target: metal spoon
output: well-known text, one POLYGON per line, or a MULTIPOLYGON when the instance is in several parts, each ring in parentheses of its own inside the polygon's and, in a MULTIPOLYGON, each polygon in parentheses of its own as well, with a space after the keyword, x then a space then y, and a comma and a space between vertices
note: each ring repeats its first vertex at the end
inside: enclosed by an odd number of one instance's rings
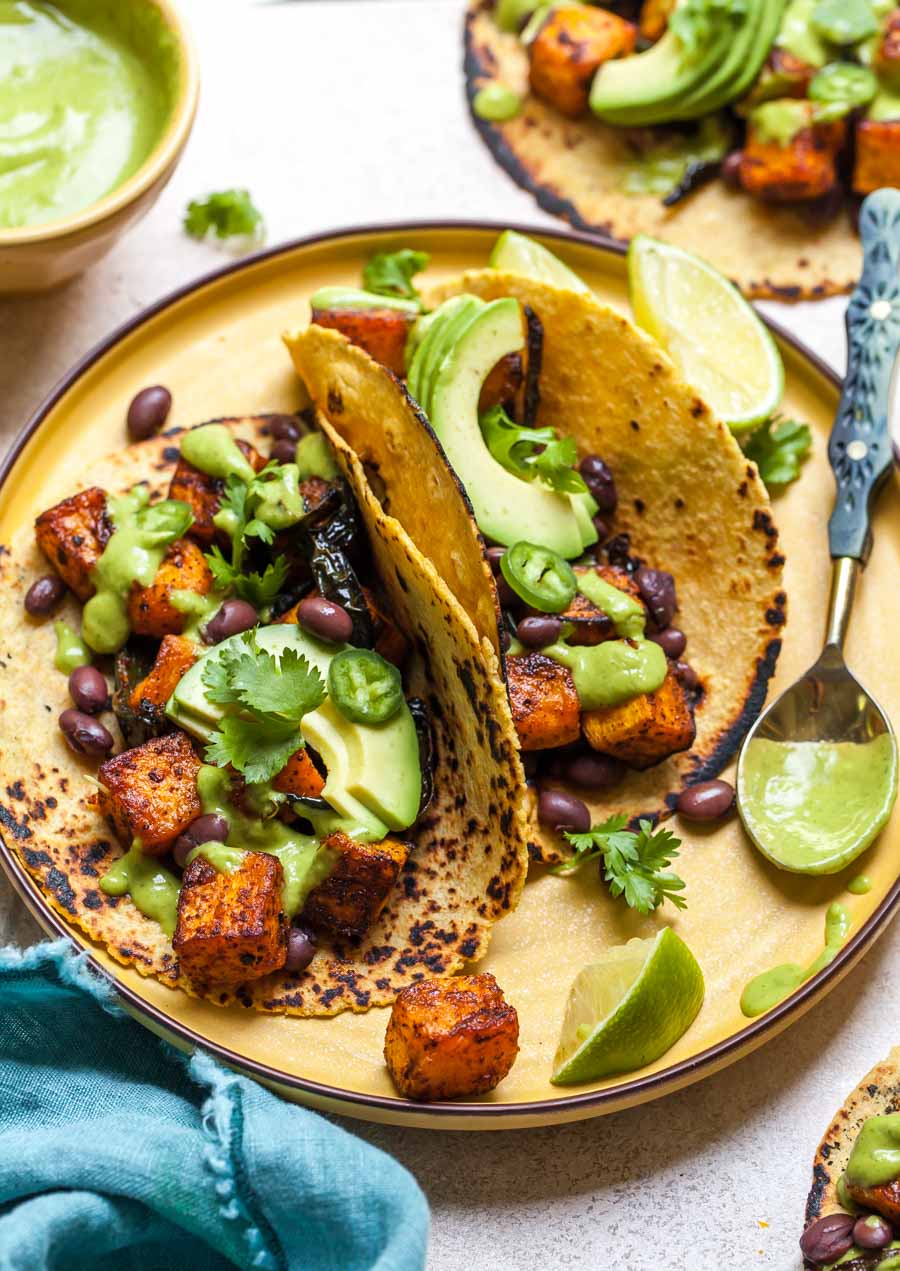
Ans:
POLYGON ((870 512, 892 466, 889 420, 891 379, 900 344, 900 190, 882 188, 864 201, 859 218, 864 257, 863 272, 847 309, 848 368, 828 450, 838 492, 829 525, 829 544, 833 570, 824 648, 817 662, 764 712, 746 738, 738 761, 737 804, 744 826, 757 848, 778 866, 803 873, 834 873, 865 849, 884 824, 897 788, 897 747, 893 741, 893 772, 886 772, 879 802, 872 807, 871 822, 861 833, 858 822, 843 851, 822 849, 822 859, 804 869, 784 864, 770 829, 754 821, 748 793, 748 751, 754 741, 867 743, 885 734, 893 740, 893 729, 884 711, 847 668, 842 652, 858 579, 871 551, 870 512))

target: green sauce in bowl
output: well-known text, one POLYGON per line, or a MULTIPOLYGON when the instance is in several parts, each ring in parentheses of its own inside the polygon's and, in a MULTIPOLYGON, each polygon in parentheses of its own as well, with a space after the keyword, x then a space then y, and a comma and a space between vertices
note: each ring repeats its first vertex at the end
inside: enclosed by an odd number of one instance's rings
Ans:
POLYGON ((153 3, 123 3, 119 0, 0 0, 0 230, 39 225, 76 213, 100 200, 128 180, 143 164, 163 136, 176 100, 179 71, 177 42, 153 3))

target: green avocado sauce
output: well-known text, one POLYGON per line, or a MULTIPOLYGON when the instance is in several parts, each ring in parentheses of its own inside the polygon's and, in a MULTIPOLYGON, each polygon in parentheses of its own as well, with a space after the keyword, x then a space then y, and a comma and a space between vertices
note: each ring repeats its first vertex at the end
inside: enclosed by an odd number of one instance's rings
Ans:
POLYGON ((174 609, 186 615, 187 620, 181 634, 196 641, 200 640, 200 629, 215 613, 221 606, 225 598, 225 593, 217 591, 202 594, 182 589, 175 589, 169 595, 169 602, 174 609))
POLYGON ((628 160, 623 171, 622 190, 629 195, 648 195, 665 196, 680 185, 691 166, 718 162, 723 159, 732 143, 732 132, 719 115, 711 115, 700 121, 697 128, 673 134, 663 130, 657 144, 628 160))
POLYGON ((60 6, 44 0, 0 0, 0 229, 39 225, 84 209, 117 188, 137 171, 161 138, 175 99, 178 73, 178 46, 153 5, 118 6, 110 0, 62 0, 60 6))
MULTIPOLYGON (((821 1271, 832 1271, 836 1268, 845 1266, 853 1262, 857 1259, 865 1259, 872 1256, 870 1251, 865 1251, 860 1247, 854 1245, 844 1254, 834 1262, 823 1266, 821 1271)), ((900 1271, 900 1241, 894 1239, 885 1249, 890 1250, 898 1250, 897 1254, 882 1258, 875 1264, 871 1264, 879 1271, 900 1271)))
POLYGON ((846 1184, 855 1189, 869 1189, 889 1183, 900 1177, 900 1113, 871 1116, 864 1122, 854 1143, 845 1171, 846 1184))
POLYGON ((882 84, 879 89, 867 112, 867 118, 879 122, 887 122, 900 119, 900 94, 882 84))
MULTIPOLYGON (((82 638, 89 647, 99 653, 115 653, 125 644, 129 633, 127 601, 133 582, 149 587, 174 537, 161 525, 147 520, 143 513, 148 512, 149 491, 145 485, 139 485, 125 495, 108 500, 108 513, 113 525, 113 532, 91 573, 95 594, 85 605, 82 618, 82 638)), ((174 502, 167 507, 185 507, 174 502)))
POLYGON ((99 887, 106 895, 117 896, 128 894, 141 914, 157 922, 169 938, 174 934, 177 920, 177 908, 180 880, 157 859, 144 853, 139 840, 135 840, 129 851, 117 860, 100 880, 99 887))
POLYGON ((796 135, 811 124, 809 105, 806 101, 786 98, 762 103, 751 111, 749 119, 757 138, 764 143, 774 143, 782 147, 787 147, 796 135))
POLYGON ((867 742, 780 742, 763 739, 750 740, 742 759, 739 774, 741 809, 745 824, 763 852, 780 867, 797 873, 834 873, 857 857, 874 839, 887 820, 897 794, 897 749, 892 735, 883 734, 867 742))
POLYGON ((201 844, 190 852, 186 858, 186 866, 199 856, 203 857, 211 866, 221 873, 230 874, 236 872, 241 866, 246 855, 246 850, 214 840, 201 844))
POLYGON ((827 45, 810 25, 813 12, 817 6, 819 0, 791 0, 785 11, 780 29, 775 41, 776 46, 783 49, 802 61, 819 68, 825 65, 832 55, 827 45))
POLYGON ((740 1006, 742 1012, 746 1017, 751 1018, 768 1011, 807 980, 831 963, 846 939, 851 927, 850 914, 843 905, 833 901, 827 910, 825 925, 825 946, 821 954, 805 968, 795 964, 782 964, 753 978, 745 987, 741 995, 740 1006))
POLYGON ((300 439, 296 448, 295 462, 298 467, 301 481, 314 476, 324 480, 333 480, 341 475, 327 440, 321 432, 316 431, 309 433, 300 439))
POLYGON ((224 480, 232 474, 247 482, 252 481, 256 473, 252 465, 242 452, 229 429, 222 424, 208 424, 189 430, 181 440, 180 449, 183 458, 199 470, 215 478, 224 480))
POLYGON ((305 514, 305 505, 303 496, 299 489, 300 475, 298 467, 294 462, 280 465, 275 476, 263 484, 264 493, 257 506, 254 515, 277 533, 297 523, 305 514))
MULTIPOLYGON (((299 912, 311 890, 326 878, 333 868, 336 858, 335 853, 321 846, 318 835, 305 835, 275 817, 263 820, 245 814, 230 801, 230 778, 227 771, 205 764, 198 773, 197 788, 204 813, 219 813, 228 819, 231 827, 226 844, 227 849, 239 848, 271 853, 281 861, 284 874, 282 898, 285 912, 290 917, 299 912)), ((322 824, 316 826, 318 832, 327 833, 338 826, 339 818, 331 812, 332 824, 326 824, 328 817, 323 814, 322 824)), ((218 868, 205 849, 203 854, 218 868)), ((219 860, 225 860, 225 854, 219 852, 219 860)))
POLYGON ((472 109, 476 116, 486 121, 501 122, 514 118, 520 111, 522 106, 522 98, 510 88, 499 83, 493 83, 484 86, 476 92, 472 100, 472 109))
POLYGON ((871 891, 873 885, 871 880, 866 874, 861 874, 856 876, 848 882, 847 887, 848 892, 855 895, 861 895, 866 894, 871 891))
POLYGON ((69 674, 78 667, 90 664, 92 659, 90 651, 76 631, 65 621, 59 620, 54 623, 54 629, 56 637, 56 650, 54 660, 54 664, 57 669, 65 674, 69 674))
POLYGON ((593 646, 572 646, 561 640, 542 648, 540 652, 568 668, 571 672, 582 710, 591 710, 617 705, 643 693, 653 692, 661 686, 667 674, 667 660, 660 646, 644 639, 645 615, 642 605, 629 594, 610 584, 594 571, 577 575, 579 591, 611 619, 621 640, 609 640, 593 646))

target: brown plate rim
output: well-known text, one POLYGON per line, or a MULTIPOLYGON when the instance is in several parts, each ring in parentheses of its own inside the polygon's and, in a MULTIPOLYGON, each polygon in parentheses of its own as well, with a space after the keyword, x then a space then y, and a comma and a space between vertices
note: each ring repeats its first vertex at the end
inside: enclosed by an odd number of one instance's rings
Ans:
MULTIPOLYGON (((584 1112, 589 1117, 606 1104, 619 1106, 647 1095, 659 1097, 706 1069, 711 1073, 732 1055, 738 1056, 803 1013, 831 980, 836 979, 878 937, 900 902, 900 878, 875 911, 830 964, 772 1010, 727 1039, 672 1067, 601 1090, 528 1102, 500 1103, 446 1102, 419 1104, 403 1099, 348 1090, 303 1078, 248 1058, 206 1039, 125 986, 88 951, 87 959, 134 1011, 193 1048, 200 1047, 230 1066, 263 1080, 322 1099, 401 1115, 415 1111, 435 1119, 486 1120, 584 1112)), ((82 356, 43 400, 14 439, 0 466, 0 488, 6 481, 23 449, 52 409, 86 371, 135 330, 172 305, 214 283, 276 257, 343 238, 376 235, 411 235, 427 231, 517 232, 564 243, 575 241, 593 250, 624 256, 627 248, 614 239, 540 226, 475 219, 393 221, 355 225, 296 238, 257 252, 205 274, 160 298, 126 321, 82 356)), ((40 898, 1 834, 0 863, 23 902, 40 924, 82 948, 63 921, 40 898)), ((759 314, 774 335, 839 391, 842 381, 833 368, 778 323, 759 314)))

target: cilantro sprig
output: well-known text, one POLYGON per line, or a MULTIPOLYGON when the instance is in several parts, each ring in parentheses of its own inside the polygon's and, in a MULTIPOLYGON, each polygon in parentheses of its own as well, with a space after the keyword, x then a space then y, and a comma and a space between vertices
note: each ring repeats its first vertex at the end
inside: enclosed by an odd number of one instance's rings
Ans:
POLYGON ((599 860, 603 863, 604 877, 614 898, 623 897, 627 905, 645 916, 667 900, 680 909, 686 909, 686 903, 679 893, 685 889, 685 882, 677 875, 668 871, 668 867, 677 855, 681 841, 669 830, 655 828, 649 820, 640 820, 638 832, 625 829, 628 818, 624 815, 616 815, 585 833, 565 832, 565 837, 576 851, 572 858, 552 868, 550 872, 558 874, 572 874, 590 861, 599 860))
POLYGON ((480 426, 487 446, 494 459, 514 475, 529 481, 538 480, 558 492, 585 493, 588 487, 575 467, 577 460, 576 443, 572 437, 560 438, 552 427, 534 428, 520 426, 508 416, 502 405, 496 405, 480 417, 480 426))
POLYGON ((196 238, 214 237, 220 240, 239 238, 249 238, 260 241, 265 233, 262 215, 253 203, 249 192, 245 189, 231 189, 210 194, 205 199, 190 201, 182 224, 187 234, 196 238))
POLYGON ((767 487, 782 487, 799 478, 802 463, 808 457, 812 444, 812 435, 809 426, 792 419, 781 419, 776 416, 768 420, 751 434, 743 446, 745 454, 756 463, 761 478, 767 487))
POLYGON ((270 463, 248 483, 235 474, 229 475, 215 520, 216 524, 228 533, 231 539, 230 560, 216 544, 204 556, 213 575, 217 591, 234 593, 258 609, 271 605, 286 581, 289 571, 288 560, 280 553, 261 572, 244 570, 251 539, 255 538, 269 546, 274 540, 274 530, 254 514, 265 497, 268 480, 278 470, 278 464, 270 463))
POLYGON ((427 268, 430 258, 428 253, 411 249, 402 249, 391 253, 377 253, 366 264, 363 271, 363 285, 368 292, 418 301, 421 305, 421 298, 412 281, 415 275, 427 268))
POLYGON ((283 768, 293 754, 305 744, 298 728, 303 716, 317 708, 325 698, 326 690, 322 677, 305 656, 288 647, 279 659, 258 646, 254 630, 243 634, 233 647, 223 649, 217 657, 208 658, 201 675, 208 699, 229 709, 208 743, 205 754, 207 761, 221 767, 230 764, 251 783, 268 782, 283 768))

